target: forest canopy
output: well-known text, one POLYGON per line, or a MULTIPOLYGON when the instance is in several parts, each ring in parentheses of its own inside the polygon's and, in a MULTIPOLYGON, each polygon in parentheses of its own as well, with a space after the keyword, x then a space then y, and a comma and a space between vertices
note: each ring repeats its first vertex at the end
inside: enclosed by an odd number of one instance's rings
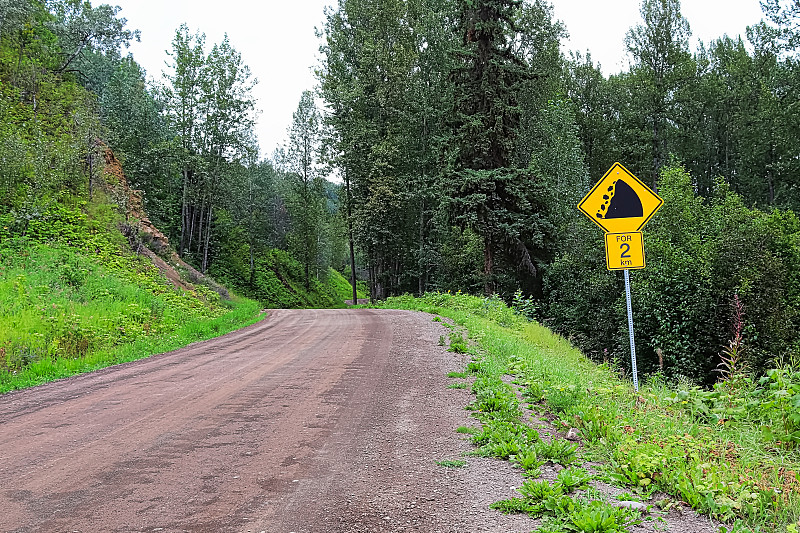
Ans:
MULTIPOLYGON (((406 293, 462 291, 524 302, 524 312, 566 336, 593 358, 629 365, 621 274, 605 270, 602 235, 574 206, 613 163, 619 161, 666 199, 664 207, 645 229, 646 269, 633 274, 635 320, 642 370, 709 383, 716 378, 724 347, 740 331, 743 361, 756 374, 778 364, 796 364, 800 337, 800 283, 797 210, 800 205, 800 113, 797 2, 763 1, 764 20, 752 22, 745 37, 723 37, 690 49, 691 23, 682 16, 680 0, 642 0, 639 21, 625 35, 631 68, 606 76, 588 54, 562 52, 566 29, 546 0, 339 0, 327 9, 317 36, 321 45, 316 84, 301 95, 283 146, 268 156, 261 154, 253 129, 256 108, 271 105, 253 100, 254 78, 235 46, 234 33, 215 44, 185 25, 176 29, 162 80, 151 81, 125 47, 139 36, 113 6, 76 0, 0 0, 0 240, 30 237, 55 220, 58 207, 98 194, 104 146, 110 147, 122 163, 132 188, 141 190, 148 215, 185 261, 245 294, 264 299, 285 287, 284 275, 264 266, 278 262, 309 291, 334 269, 367 283, 373 300, 406 293)), ((123 213, 124 198, 108 198, 123 213)))

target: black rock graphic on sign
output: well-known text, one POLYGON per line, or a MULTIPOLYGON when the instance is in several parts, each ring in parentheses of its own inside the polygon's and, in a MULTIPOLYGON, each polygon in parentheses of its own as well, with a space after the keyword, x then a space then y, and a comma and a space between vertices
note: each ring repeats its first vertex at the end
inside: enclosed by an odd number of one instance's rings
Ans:
POLYGON ((634 218, 643 216, 643 207, 640 199, 633 189, 623 180, 619 179, 610 186, 607 193, 603 196, 604 202, 601 206, 596 216, 600 219, 634 218))

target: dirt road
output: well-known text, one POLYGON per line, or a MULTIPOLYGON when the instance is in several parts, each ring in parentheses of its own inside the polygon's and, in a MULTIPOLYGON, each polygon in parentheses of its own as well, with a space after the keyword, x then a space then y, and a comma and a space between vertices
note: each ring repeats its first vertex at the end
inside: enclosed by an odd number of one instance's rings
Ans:
POLYGON ((0 531, 9 532, 371 532, 423 531, 428 532, 531 531, 531 522, 524 517, 504 517, 487 508, 492 501, 514 495, 512 485, 520 480, 505 463, 472 458, 468 468, 446 469, 434 461, 457 458, 471 447, 454 433, 455 427, 471 423, 463 408, 469 401, 467 390, 447 390, 447 371, 464 369, 464 360, 436 344, 446 329, 422 313, 376 310, 278 310, 262 322, 229 335, 163 355, 0 397, 0 531))

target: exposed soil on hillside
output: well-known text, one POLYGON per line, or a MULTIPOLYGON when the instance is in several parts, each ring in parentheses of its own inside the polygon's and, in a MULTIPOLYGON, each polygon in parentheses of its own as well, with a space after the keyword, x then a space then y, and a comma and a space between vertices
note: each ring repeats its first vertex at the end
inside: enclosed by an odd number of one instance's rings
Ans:
MULTIPOLYGON (((265 532, 273 533, 438 532, 529 532, 538 524, 526 516, 505 516, 488 508, 493 501, 514 496, 522 478, 507 462, 468 457, 465 468, 444 468, 435 461, 460 459, 473 447, 454 431, 460 425, 478 425, 463 408, 472 398, 466 389, 447 389, 447 372, 463 370, 466 356, 447 353, 437 340, 449 331, 425 313, 363 309, 355 310, 277 310, 262 322, 226 336, 147 359, 0 397, 0 508, 0 532, 265 532)), ((707 520, 695 518, 667 523, 668 532, 716 532, 707 520)))
POLYGON ((175 287, 189 291, 194 290, 193 283, 202 283, 226 298, 230 297, 226 289, 212 280, 181 259, 179 255, 170 247, 169 239, 151 222, 144 207, 142 192, 131 188, 129 184, 121 164, 111 149, 98 141, 98 145, 102 152, 105 164, 103 171, 103 178, 98 184, 118 205, 125 215, 125 222, 120 226, 120 230, 128 239, 133 250, 149 258, 162 273, 175 287))

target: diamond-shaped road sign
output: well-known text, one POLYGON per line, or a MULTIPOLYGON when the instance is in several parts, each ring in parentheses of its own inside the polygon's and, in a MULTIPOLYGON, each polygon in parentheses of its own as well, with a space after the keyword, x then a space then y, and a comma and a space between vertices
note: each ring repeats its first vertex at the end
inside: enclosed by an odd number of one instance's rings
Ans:
POLYGON ((664 201, 646 185, 619 163, 615 163, 611 168, 578 205, 579 210, 588 217, 607 233, 630 233, 640 231, 662 205, 664 201))

